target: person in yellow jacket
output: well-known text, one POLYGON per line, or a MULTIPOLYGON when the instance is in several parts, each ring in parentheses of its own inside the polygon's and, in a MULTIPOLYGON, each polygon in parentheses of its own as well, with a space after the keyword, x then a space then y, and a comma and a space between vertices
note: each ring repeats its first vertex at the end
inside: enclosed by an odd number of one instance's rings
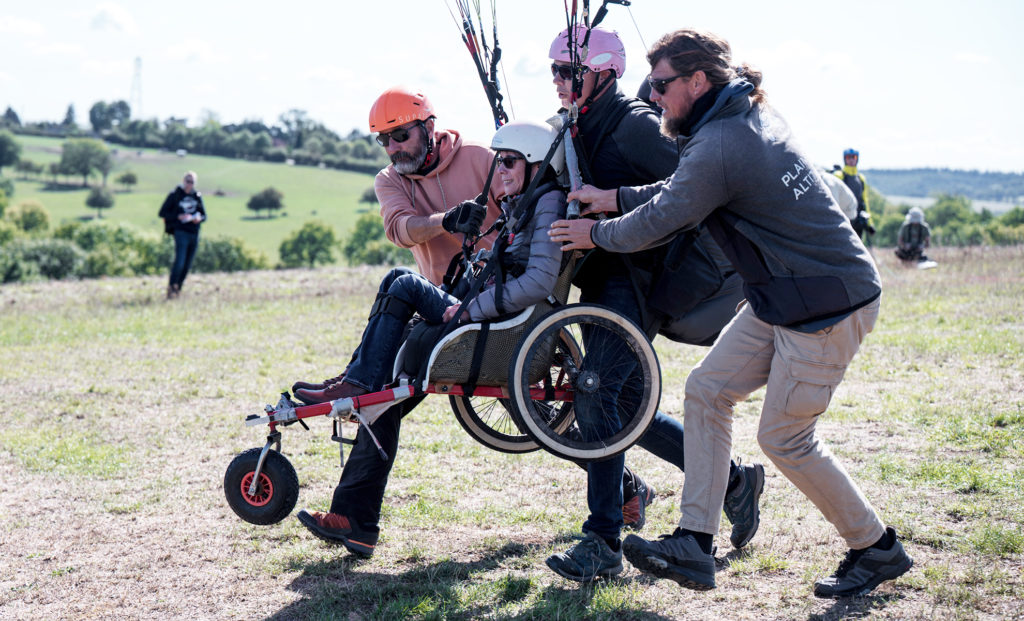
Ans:
POLYGON ((857 208, 856 215, 851 219, 851 223, 856 233, 863 239, 865 231, 870 235, 874 234, 875 230, 871 223, 867 192, 867 184, 864 175, 858 172, 859 153, 856 149, 848 148, 843 153, 844 165, 841 170, 836 171, 835 175, 848 186, 857 199, 857 208))

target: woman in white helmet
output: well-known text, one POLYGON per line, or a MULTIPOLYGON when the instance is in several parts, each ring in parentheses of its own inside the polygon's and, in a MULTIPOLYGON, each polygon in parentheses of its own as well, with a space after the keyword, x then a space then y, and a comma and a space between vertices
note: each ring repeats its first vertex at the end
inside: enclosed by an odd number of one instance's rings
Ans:
MULTIPOLYGON (((560 244, 552 242, 547 232, 551 224, 565 215, 565 193, 555 181, 565 161, 561 145, 547 165, 542 164, 558 132, 546 123, 516 121, 502 126, 494 135, 491 145, 497 158, 496 194, 503 197, 501 208, 507 217, 515 210, 518 218, 532 211, 528 220, 497 260, 502 264, 501 294, 496 296, 497 287, 492 283, 468 304, 459 321, 482 321, 518 311, 543 300, 551 293, 557 281, 562 255, 560 244), (540 176, 535 190, 529 198, 522 195, 534 178, 540 176), (521 204, 526 197, 533 206, 521 204)), ((358 348, 343 378, 321 391, 298 391, 295 396, 309 403, 355 396, 379 390, 388 382, 407 322, 417 313, 427 322, 439 324, 453 319, 461 304, 460 299, 444 291, 419 274, 409 273, 399 276, 375 302, 358 348)), ((475 203, 453 214, 456 229, 471 236, 479 235, 480 219, 475 217, 478 212, 475 203)))

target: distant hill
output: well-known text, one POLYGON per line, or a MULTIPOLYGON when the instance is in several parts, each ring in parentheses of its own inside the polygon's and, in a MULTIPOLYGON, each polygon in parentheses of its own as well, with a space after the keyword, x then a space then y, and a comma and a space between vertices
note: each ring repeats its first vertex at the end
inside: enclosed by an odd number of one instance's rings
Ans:
POLYGON ((1024 173, 983 172, 974 170, 958 170, 931 168, 917 168, 915 169, 868 169, 862 170, 870 185, 885 196, 930 197, 939 194, 951 194, 964 196, 972 200, 1005 202, 1011 204, 1024 204, 1024 173))

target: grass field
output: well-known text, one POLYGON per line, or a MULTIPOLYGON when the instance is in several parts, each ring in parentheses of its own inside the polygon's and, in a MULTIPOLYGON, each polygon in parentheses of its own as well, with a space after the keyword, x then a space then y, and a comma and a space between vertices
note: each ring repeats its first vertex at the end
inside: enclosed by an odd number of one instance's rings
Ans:
MULTIPOLYGON (((195 155, 177 156, 173 153, 151 149, 118 148, 115 157, 115 166, 108 178, 108 187, 115 191, 115 205, 103 212, 103 219, 127 222, 143 230, 162 231, 162 223, 156 215, 165 197, 181 180, 186 169, 198 173, 198 189, 202 192, 209 219, 203 226, 203 235, 239 237, 252 247, 261 249, 276 263, 281 241, 309 220, 318 219, 328 223, 342 236, 347 235, 359 213, 372 206, 358 203, 364 191, 373 186, 373 175, 326 169, 195 155), (268 186, 273 186, 284 194, 284 208, 273 217, 259 217, 245 207, 251 196, 268 186), (140 181, 128 192, 114 181, 125 171, 133 171, 140 181)), ((50 178, 23 180, 9 166, 2 173, 16 182, 16 192, 12 201, 37 200, 49 211, 53 228, 66 221, 95 218, 97 211, 85 205, 89 189, 81 186, 81 177, 60 180, 72 184, 57 190, 47 190, 50 178)), ((22 157, 44 165, 59 160, 62 139, 16 136, 23 148, 22 157)), ((89 182, 94 186, 100 183, 94 176, 89 182)))
MULTIPOLYGON (((935 250, 939 269, 906 271, 884 250, 877 250, 885 285, 881 319, 855 359, 819 430, 885 519, 897 528, 916 563, 912 572, 864 597, 836 601, 818 600, 810 593, 814 579, 832 572, 846 550, 833 529, 769 463, 760 532, 745 550, 730 549, 726 522, 718 540, 718 589, 702 594, 644 576, 628 565, 621 577, 583 587, 550 573, 543 559, 570 545, 586 515, 584 475, 578 468, 542 453, 514 456, 488 451, 460 429, 443 397, 431 396, 405 422, 400 453, 391 476, 376 556, 360 561, 315 539, 291 517, 275 526, 256 527, 238 520, 223 500, 222 476, 233 455, 264 442, 265 430, 241 424, 294 380, 334 376, 355 344, 382 270, 366 268, 195 275, 178 301, 163 300, 164 277, 22 284, 0 286, 0 384, 7 399, 0 435, 0 619, 610 619, 1008 619, 1024 617, 1024 319, 1024 248, 935 250)), ((327 420, 312 420, 311 433, 294 426, 284 429, 284 452, 297 469, 301 484, 298 508, 326 509, 338 474, 338 457, 327 420)), ((637 448, 627 458, 659 491, 643 532, 650 538, 675 528, 682 476, 637 448)), ((665 385, 661 408, 681 416, 682 383, 704 350, 658 341, 665 385)), ((765 461, 755 441, 760 392, 737 410, 734 453, 748 461, 765 461)))

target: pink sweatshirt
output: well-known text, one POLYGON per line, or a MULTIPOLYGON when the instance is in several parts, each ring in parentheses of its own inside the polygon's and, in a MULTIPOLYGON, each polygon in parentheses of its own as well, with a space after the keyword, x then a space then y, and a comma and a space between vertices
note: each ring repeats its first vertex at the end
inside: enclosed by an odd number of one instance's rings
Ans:
MULTIPOLYGON (((426 175, 400 175, 391 164, 376 175, 374 187, 379 201, 387 238, 396 245, 412 250, 419 271, 434 284, 440 284, 452 257, 461 250, 462 235, 443 233, 421 244, 415 244, 410 238, 408 231, 408 220, 413 217, 422 217, 445 211, 463 201, 476 198, 484 186, 494 153, 482 145, 463 142, 458 132, 451 130, 435 131, 435 151, 440 159, 439 164, 426 175)), ((487 201, 488 213, 483 226, 485 231, 500 213, 494 191, 498 184, 496 175, 487 201)), ((489 248, 494 238, 493 232, 488 238, 477 244, 477 248, 489 248)))

